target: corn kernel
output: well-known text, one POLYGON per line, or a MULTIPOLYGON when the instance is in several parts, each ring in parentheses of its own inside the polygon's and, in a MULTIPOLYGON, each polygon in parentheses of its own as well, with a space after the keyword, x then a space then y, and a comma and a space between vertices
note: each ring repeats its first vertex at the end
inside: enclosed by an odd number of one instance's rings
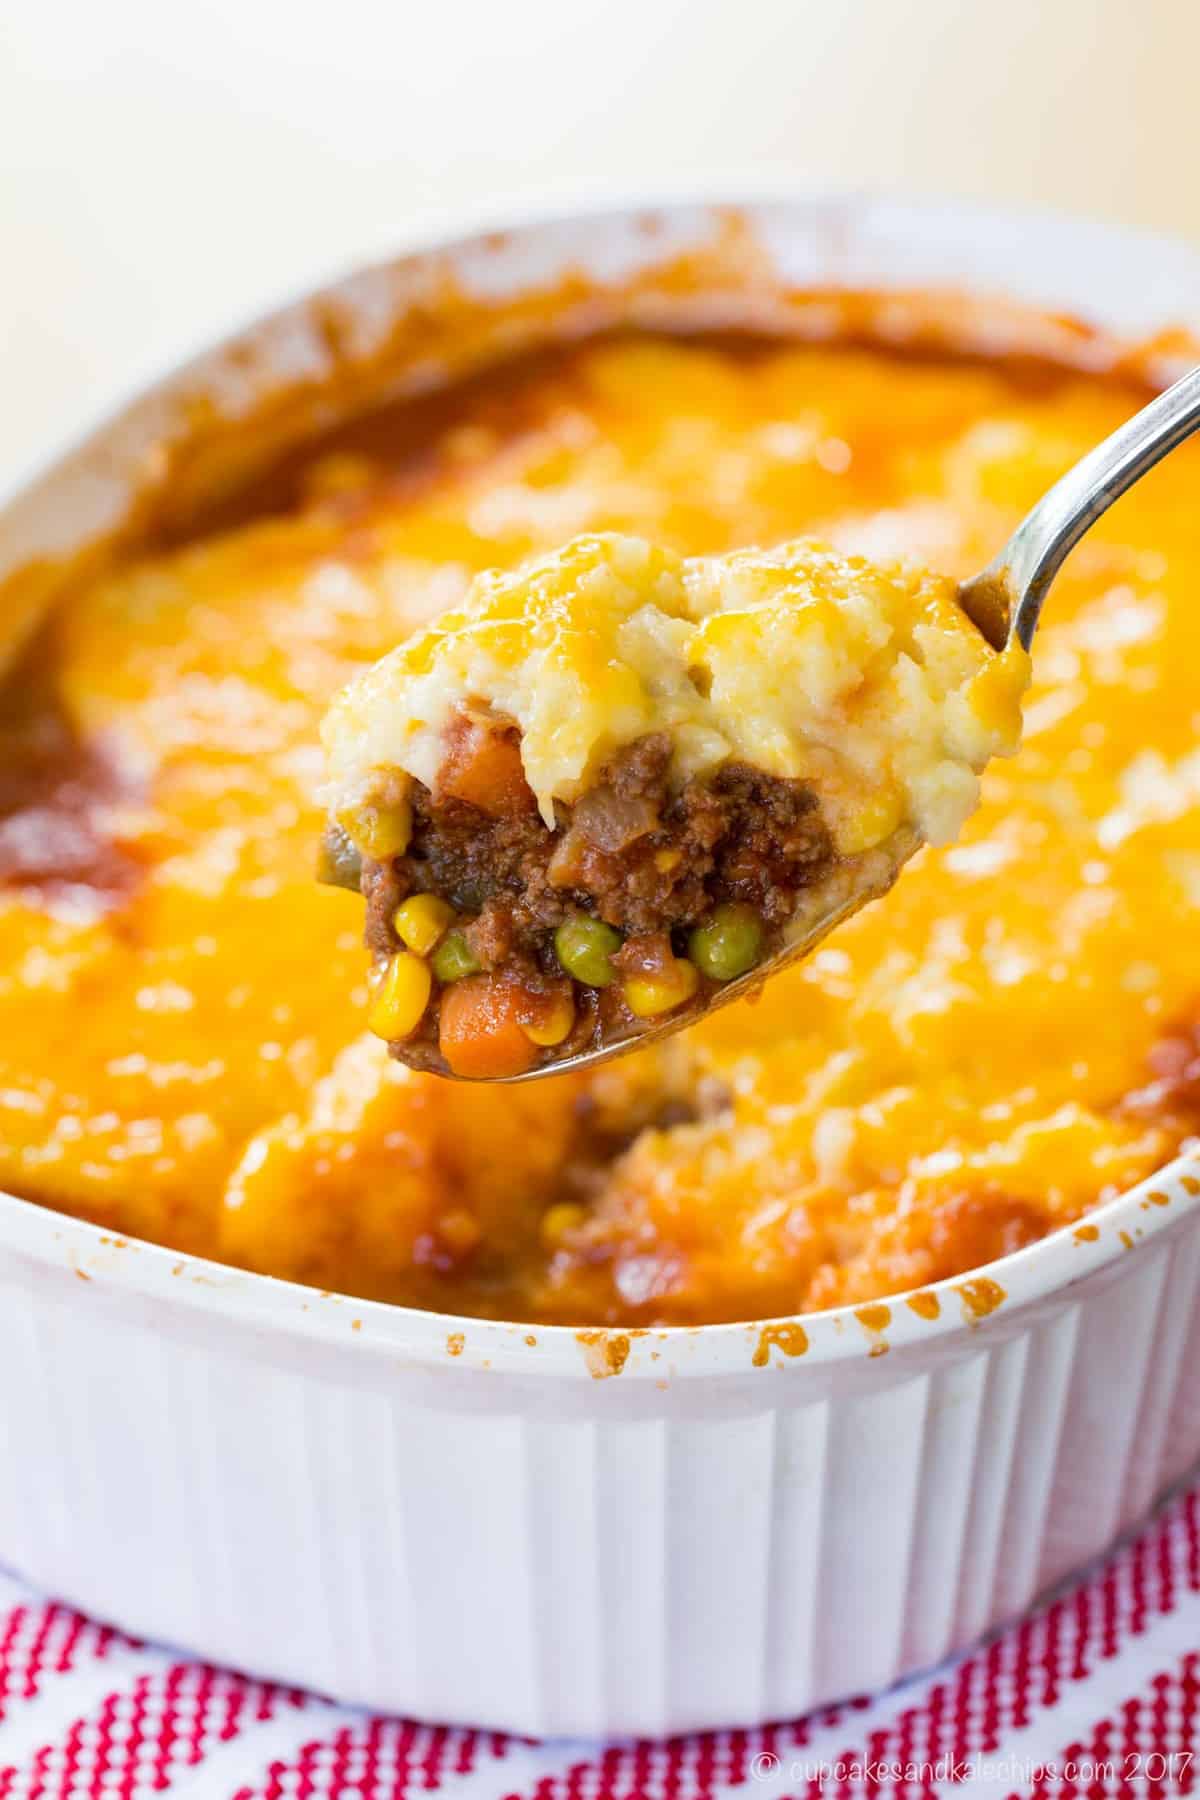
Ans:
POLYGON ((421 893, 410 896, 397 907, 393 915, 393 925, 397 934, 408 949, 423 957, 427 956, 436 946, 454 917, 452 908, 443 900, 431 894, 421 893))
POLYGON ((579 1203, 563 1201, 551 1205, 543 1215, 540 1224, 540 1234, 543 1245, 550 1250, 557 1249, 571 1232, 579 1228, 587 1219, 587 1209, 579 1203))
POLYGON ((338 815, 337 822, 362 855, 373 861, 381 861, 405 853, 411 837, 412 821, 411 803, 405 795, 387 803, 368 803, 343 809, 338 815))
POLYGON ((874 795, 862 801, 839 823, 836 832, 837 849, 844 855, 858 854, 878 845, 891 835, 901 823, 904 809, 900 792, 895 788, 884 788, 874 795))
POLYGON ((622 985, 623 996, 631 1011, 639 1018, 652 1017, 672 1011, 694 996, 699 984, 699 973, 690 962, 677 958, 660 972, 627 976, 622 985))
POLYGON ((390 1042, 406 1038, 416 1029, 426 1009, 432 986, 432 977, 426 962, 407 951, 399 951, 389 962, 374 994, 367 1016, 368 1027, 376 1035, 390 1042))
POLYGON ((569 1036, 575 1021, 575 1008, 569 995, 556 993, 546 999, 538 1009, 532 1022, 521 1021, 521 1030, 532 1043, 541 1047, 550 1047, 560 1044, 569 1036))
POLYGON ((437 1221, 436 1230, 438 1238, 444 1247, 454 1256, 464 1256, 476 1247, 482 1236, 482 1228, 476 1216, 465 1208, 457 1207, 445 1211, 437 1221))
POLYGON ((654 862, 656 870, 661 873, 669 873, 675 870, 681 863, 683 859, 683 851, 677 848, 663 848, 656 851, 654 855, 654 862))

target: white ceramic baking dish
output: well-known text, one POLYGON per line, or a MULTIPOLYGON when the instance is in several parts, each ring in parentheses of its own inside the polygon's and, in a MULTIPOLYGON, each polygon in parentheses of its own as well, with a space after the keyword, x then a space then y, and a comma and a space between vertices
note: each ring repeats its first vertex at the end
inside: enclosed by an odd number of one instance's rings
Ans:
MULTIPOLYGON (((536 1734, 658 1733, 792 1715, 854 1690, 876 1689, 974 1639, 1104 1547, 1200 1454, 1200 1165, 1184 1159, 1091 1218, 979 1273, 861 1318, 847 1309, 798 1322, 625 1334, 507 1326, 360 1302, 193 1260, 0 1196, 0 1559, 45 1588, 136 1633, 370 1706, 536 1734)), ((895 289, 875 328, 911 334, 928 315, 985 345, 1034 338, 1086 362, 1105 347, 1058 316, 1031 317, 1010 302, 1084 316, 1128 340, 1200 322, 1200 257, 1185 248, 1089 224, 927 205, 840 201, 623 213, 543 224, 396 261, 286 309, 157 387, 15 501, 0 520, 0 618, 10 647, 81 558, 99 560, 188 499, 241 478, 252 462, 362 403, 509 345, 610 320, 747 320, 821 330, 838 302, 791 290, 895 289), (939 288, 998 298, 969 306, 928 296, 939 288)))

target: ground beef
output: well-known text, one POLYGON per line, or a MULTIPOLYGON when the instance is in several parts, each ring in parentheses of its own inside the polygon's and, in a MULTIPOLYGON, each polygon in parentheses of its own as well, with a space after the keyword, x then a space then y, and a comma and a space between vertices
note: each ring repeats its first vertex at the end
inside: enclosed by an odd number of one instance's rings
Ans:
POLYGON ((564 1158, 553 1199, 574 1201, 590 1208, 601 1196, 617 1163, 645 1131, 667 1131, 727 1114, 732 1098, 723 1084, 710 1078, 697 1080, 693 1071, 689 1071, 685 1086, 668 1078, 665 1087, 622 1093, 617 1105, 609 1105, 592 1089, 579 1096, 574 1105, 574 1129, 569 1156, 564 1158))
MULTIPOLYGON (((554 841, 537 812, 524 812, 501 819, 492 819, 470 804, 453 798, 437 801, 423 788, 415 789, 413 833, 408 855, 398 860, 412 889, 439 893, 460 913, 479 914, 493 895, 507 897, 515 906, 527 889, 538 884, 554 841)), ((521 923, 540 922, 527 906, 522 909, 521 923)))
POLYGON ((484 970, 491 971, 510 961, 517 947, 517 936, 511 907, 503 900, 488 900, 478 917, 467 929, 466 934, 470 948, 484 970))
POLYGON ((671 745, 665 734, 650 734, 620 751, 574 810, 560 806, 554 832, 531 810, 494 820, 460 799, 440 799, 422 787, 415 791, 413 833, 408 853, 391 864, 364 870, 368 945, 377 956, 396 948, 389 918, 399 900, 412 890, 436 892, 475 921, 469 928, 471 947, 484 969, 493 969, 515 958, 549 972, 554 968, 550 936, 570 912, 585 911, 632 935, 686 931, 722 901, 748 902, 771 928, 780 926, 793 914, 801 891, 826 873, 834 856, 831 841, 810 789, 741 764, 726 763, 711 780, 694 779, 676 794, 668 785, 671 745))
POLYGON ((363 861, 361 877, 361 889, 366 904, 364 937, 366 945, 376 959, 380 959, 392 954, 397 942, 392 923, 392 917, 398 904, 413 890, 402 858, 386 862, 363 861))

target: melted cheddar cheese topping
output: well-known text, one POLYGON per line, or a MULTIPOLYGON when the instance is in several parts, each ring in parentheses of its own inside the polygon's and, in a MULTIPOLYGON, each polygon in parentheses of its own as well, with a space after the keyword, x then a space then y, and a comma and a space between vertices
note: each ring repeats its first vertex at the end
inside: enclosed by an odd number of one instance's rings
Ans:
POLYGON ((979 798, 978 772, 992 756, 1015 750, 1029 658, 1015 642, 997 657, 957 606, 955 582, 899 562, 877 564, 807 541, 689 560, 630 536, 583 536, 515 572, 491 571, 474 580, 463 603, 402 644, 337 697, 323 727, 331 777, 326 793, 335 815, 369 802, 396 770, 435 789, 452 720, 475 707, 519 725, 524 771, 549 828, 555 824, 554 801, 576 802, 616 751, 652 731, 669 734, 675 781, 706 775, 731 757, 814 790, 839 853, 866 851, 909 823, 931 844, 952 841, 979 798))
POLYGON ((1045 487, 1144 400, 1119 380, 832 346, 730 347, 643 339, 589 343, 460 393, 437 414, 317 461, 290 506, 183 548, 150 555, 70 595, 0 709, 0 1187, 134 1235, 322 1286, 438 1308, 588 1324, 760 1317, 884 1295, 971 1267, 1071 1220, 1160 1165, 1199 1123, 1200 915, 1200 514, 1200 444, 1184 446, 1104 516, 1057 579, 1038 637, 1021 754, 984 770, 981 803, 954 846, 920 853, 887 899, 849 922, 811 960, 655 1052, 526 1088, 471 1088, 409 1073, 369 1036, 360 900, 315 884, 321 717, 335 693, 398 642, 459 604, 477 573, 516 567, 582 533, 621 532, 697 557, 814 535, 847 556, 909 557, 958 579, 981 567, 1045 487), (43 767, 53 719, 77 750, 59 781, 43 767))

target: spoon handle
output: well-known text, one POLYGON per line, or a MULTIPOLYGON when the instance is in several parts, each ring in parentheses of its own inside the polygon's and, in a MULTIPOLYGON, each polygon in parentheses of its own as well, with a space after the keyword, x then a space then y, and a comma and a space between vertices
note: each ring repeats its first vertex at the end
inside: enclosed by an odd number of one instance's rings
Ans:
POLYGON ((997 648, 1011 631, 1026 650, 1030 648, 1046 594, 1065 557, 1088 529, 1133 483, 1200 427, 1200 369, 1196 367, 1144 407, 1063 475, 1035 505, 988 567, 960 590, 961 604, 997 648))

